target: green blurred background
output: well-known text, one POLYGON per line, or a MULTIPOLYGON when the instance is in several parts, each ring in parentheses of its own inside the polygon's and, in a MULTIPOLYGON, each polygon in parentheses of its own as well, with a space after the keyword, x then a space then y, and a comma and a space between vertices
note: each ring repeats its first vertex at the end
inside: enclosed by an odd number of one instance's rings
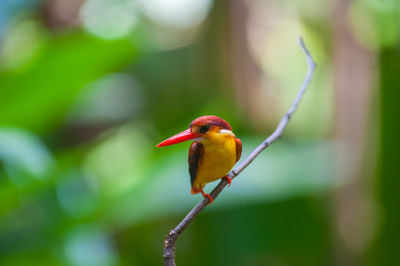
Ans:
MULTIPOLYGON (((200 199, 202 195, 190 195, 190 182, 187 166, 188 143, 156 150, 155 144, 169 136, 187 128, 191 120, 201 115, 214 114, 228 120, 243 143, 243 158, 271 133, 295 97, 307 71, 307 63, 296 40, 302 34, 318 66, 311 85, 282 138, 257 158, 210 207, 206 208, 181 236, 177 243, 177 263, 183 265, 398 265, 400 229, 400 195, 399 153, 400 119, 398 107, 400 96, 400 0, 279 1, 255 0, 0 0, 0 265, 162 265, 163 238, 200 199)), ((215 184, 208 184, 205 191, 210 191, 215 184)))

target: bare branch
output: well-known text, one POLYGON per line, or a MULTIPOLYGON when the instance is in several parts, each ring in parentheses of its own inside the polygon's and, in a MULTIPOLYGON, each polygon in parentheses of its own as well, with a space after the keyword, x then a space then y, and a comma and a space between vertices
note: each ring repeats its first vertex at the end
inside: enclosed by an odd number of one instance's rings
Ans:
MULTIPOLYGON (((291 117, 297 108, 299 103, 303 96, 309 84, 316 66, 309 51, 306 47, 301 36, 299 39, 299 44, 306 56, 309 68, 305 79, 296 98, 286 114, 283 116, 274 132, 258 146, 254 149, 250 155, 228 174, 231 179, 235 178, 238 175, 265 149, 269 146, 281 136, 291 117)), ((164 264, 167 266, 175 266, 175 247, 177 238, 187 227, 192 221, 209 203, 208 198, 205 198, 197 204, 175 228, 171 230, 169 234, 167 234, 164 246, 164 264)), ((215 199, 228 183, 226 179, 222 179, 220 183, 216 186, 210 194, 215 199)))

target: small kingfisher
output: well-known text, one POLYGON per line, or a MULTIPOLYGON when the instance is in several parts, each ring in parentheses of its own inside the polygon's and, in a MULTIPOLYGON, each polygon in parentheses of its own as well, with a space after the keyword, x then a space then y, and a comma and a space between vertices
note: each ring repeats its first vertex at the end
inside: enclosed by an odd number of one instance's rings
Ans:
POLYGON ((161 147, 175 144, 190 140, 194 141, 190 146, 188 159, 189 165, 189 171, 191 178, 191 194, 202 193, 203 197, 207 197, 212 204, 213 200, 211 195, 204 193, 203 188, 206 184, 222 178, 226 178, 230 186, 231 180, 227 175, 241 156, 242 148, 242 144, 240 139, 236 138, 229 123, 217 116, 210 115, 208 116, 202 116, 192 121, 188 129, 169 138, 157 145, 157 147, 161 147))

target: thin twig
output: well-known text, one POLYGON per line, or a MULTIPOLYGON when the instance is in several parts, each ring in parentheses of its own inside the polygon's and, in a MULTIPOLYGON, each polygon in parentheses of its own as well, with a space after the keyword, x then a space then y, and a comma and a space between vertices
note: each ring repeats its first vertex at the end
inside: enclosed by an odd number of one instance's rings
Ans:
MULTIPOLYGON (((306 56, 309 68, 305 79, 296 98, 286 114, 283 116, 274 132, 255 149, 254 149, 250 155, 228 174, 231 179, 235 178, 238 175, 265 149, 281 136, 291 117, 297 108, 300 101, 309 84, 315 68, 316 66, 309 51, 306 47, 301 36, 299 39, 299 44, 306 56)), ((175 251, 176 241, 178 237, 187 227, 192 221, 209 203, 208 198, 205 198, 197 204, 175 228, 171 230, 169 234, 167 234, 164 244, 164 264, 167 266, 175 266, 175 251)), ((220 193, 228 183, 226 179, 222 179, 220 183, 215 187, 211 193, 212 198, 215 200, 220 193)))

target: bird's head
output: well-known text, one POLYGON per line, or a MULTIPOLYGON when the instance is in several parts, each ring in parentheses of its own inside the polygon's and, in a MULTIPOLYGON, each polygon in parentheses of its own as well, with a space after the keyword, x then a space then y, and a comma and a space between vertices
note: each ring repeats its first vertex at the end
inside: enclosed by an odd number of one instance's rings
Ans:
POLYGON ((229 123, 219 117, 210 115, 211 116, 202 116, 193 120, 188 129, 171 137, 164 141, 158 144, 157 147, 161 147, 171 145, 190 140, 197 141, 209 140, 218 136, 227 134, 233 136, 232 129, 229 123))

